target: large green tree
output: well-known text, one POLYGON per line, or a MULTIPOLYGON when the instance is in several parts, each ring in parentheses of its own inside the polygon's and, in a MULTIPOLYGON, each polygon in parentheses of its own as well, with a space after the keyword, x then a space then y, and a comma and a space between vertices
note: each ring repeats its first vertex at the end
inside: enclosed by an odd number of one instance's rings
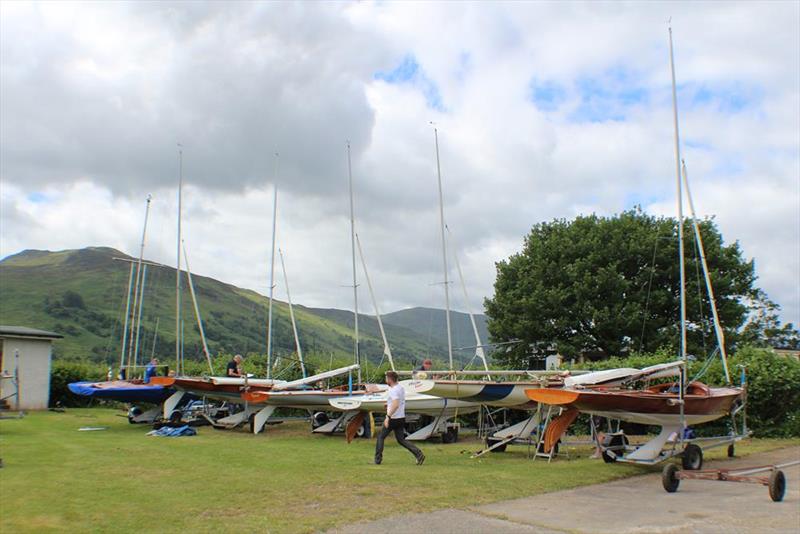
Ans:
MULTIPOLYGON (((497 358, 509 364, 524 365, 532 353, 553 349, 569 357, 589 354, 600 357, 667 347, 677 348, 679 328, 679 276, 677 219, 650 216, 636 208, 611 217, 580 216, 573 220, 556 220, 535 225, 525 240, 522 252, 496 264, 497 273, 494 296, 485 302, 490 335, 495 342, 521 340, 497 358)), ((701 234, 714 288, 721 323, 732 343, 748 315, 748 302, 758 298, 759 290, 753 286, 755 280, 753 262, 744 260, 738 243, 726 244, 712 219, 700 221, 701 234)), ((709 303, 691 223, 687 221, 684 230, 687 289, 688 351, 698 355, 713 349, 714 342, 709 303)))

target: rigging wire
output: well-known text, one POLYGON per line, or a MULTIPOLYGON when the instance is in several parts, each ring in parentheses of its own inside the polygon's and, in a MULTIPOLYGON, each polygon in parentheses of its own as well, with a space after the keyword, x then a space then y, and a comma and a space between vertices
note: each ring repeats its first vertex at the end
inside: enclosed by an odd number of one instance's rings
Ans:
MULTIPOLYGON (((117 328, 121 323, 121 317, 123 313, 123 304, 126 300, 125 296, 120 296, 119 301, 118 312, 110 334, 106 344, 105 355, 107 361, 110 361, 109 367, 113 367, 113 364, 116 359, 116 353, 112 360, 111 353, 111 347, 115 340, 117 328)), ((117 273, 115 281, 111 284, 115 287, 119 285, 122 274, 127 269, 120 269, 117 273)))
POLYGON ((703 354, 707 354, 708 350, 707 345, 707 337, 706 333, 707 321, 703 309, 704 308, 703 301, 703 295, 700 274, 700 262, 698 253, 699 249, 699 245, 696 234, 692 233, 695 245, 694 250, 694 255, 697 284, 699 309, 701 330, 701 335, 703 350, 703 354))
POLYGON ((649 306, 652 286, 653 278, 655 273, 656 253, 657 255, 658 243, 660 238, 658 229, 657 228, 656 235, 654 242, 653 255, 651 263, 651 270, 647 288, 647 293, 644 313, 643 315, 642 334, 641 332, 639 352, 643 352, 643 345, 644 341, 647 318, 649 314, 649 306))

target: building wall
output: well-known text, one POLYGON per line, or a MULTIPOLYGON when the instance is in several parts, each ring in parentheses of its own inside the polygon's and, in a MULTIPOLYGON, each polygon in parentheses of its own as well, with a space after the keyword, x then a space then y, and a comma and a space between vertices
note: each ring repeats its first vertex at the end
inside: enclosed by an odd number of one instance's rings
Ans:
MULTIPOLYGON (((2 348, 3 360, 2 365, 3 371, 13 374, 15 367, 15 351, 19 351, 19 394, 20 408, 26 410, 33 410, 46 409, 49 403, 51 352, 52 345, 50 340, 5 338, 0 340, 3 344, 2 348)), ((13 393, 13 386, 10 380, 3 380, 2 397, 13 393)), ((13 409, 15 398, 7 399, 13 409)))

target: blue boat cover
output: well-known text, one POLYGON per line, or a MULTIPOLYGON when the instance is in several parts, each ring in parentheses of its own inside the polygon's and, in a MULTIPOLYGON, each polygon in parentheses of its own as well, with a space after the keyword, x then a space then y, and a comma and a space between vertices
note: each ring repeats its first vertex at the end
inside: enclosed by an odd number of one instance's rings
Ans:
POLYGON ((145 435, 151 436, 170 437, 193 436, 197 434, 196 430, 186 425, 174 428, 166 426, 160 428, 149 432, 145 435))
POLYGON ((141 402, 159 404, 165 400, 175 391, 171 388, 166 388, 159 385, 139 384, 118 380, 109 382, 78 382, 67 384, 70 391, 77 395, 128 403, 137 403, 141 402))

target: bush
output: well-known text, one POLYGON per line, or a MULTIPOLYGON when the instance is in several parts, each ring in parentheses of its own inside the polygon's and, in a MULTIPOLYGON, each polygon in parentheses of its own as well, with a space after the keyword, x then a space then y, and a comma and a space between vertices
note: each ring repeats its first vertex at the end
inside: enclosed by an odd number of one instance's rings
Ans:
POLYGON ((56 360, 52 362, 50 386, 50 405, 54 406, 58 404, 62 406, 85 406, 91 403, 91 399, 73 394, 68 388, 68 384, 73 382, 102 380, 106 378, 107 368, 103 365, 92 364, 87 362, 62 361, 56 360))
MULTIPOLYGON (((742 367, 746 368, 747 384, 747 420, 749 429, 758 437, 783 437, 800 436, 800 362, 794 359, 780 356, 770 349, 744 346, 729 356, 728 364, 732 380, 736 386, 740 384, 742 367)), ((664 350, 653 354, 636 354, 626 358, 611 358, 607 360, 582 364, 575 367, 596 370, 601 370, 622 367, 640 368, 655 364, 673 361, 675 357, 674 353, 664 350)), ((701 377, 697 375, 706 362, 705 360, 692 361, 689 365, 689 378, 700 380, 711 385, 721 385, 725 383, 723 366, 719 358, 715 357, 701 377)), ((708 425, 708 430, 720 431, 721 425, 708 425)))

